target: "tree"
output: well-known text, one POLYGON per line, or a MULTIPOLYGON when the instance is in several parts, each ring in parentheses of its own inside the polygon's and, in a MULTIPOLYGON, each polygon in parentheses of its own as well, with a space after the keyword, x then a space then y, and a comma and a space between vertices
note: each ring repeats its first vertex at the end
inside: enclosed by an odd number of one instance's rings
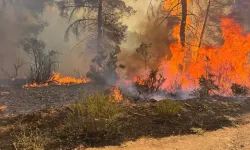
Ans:
MULTIPOLYGON (((61 16, 67 17, 71 21, 75 16, 77 19, 70 24, 65 33, 65 39, 68 40, 70 31, 71 31, 78 37, 84 33, 86 37, 77 44, 87 41, 87 48, 93 50, 97 50, 97 57, 93 58, 89 73, 88 74, 92 79, 94 81, 100 81, 100 78, 104 79, 107 77, 104 75, 110 71, 104 69, 110 68, 106 66, 110 66, 117 67, 115 64, 117 59, 112 58, 113 54, 117 55, 121 51, 119 46, 125 38, 125 33, 127 28, 128 27, 122 24, 121 20, 124 16, 128 16, 132 15, 135 11, 131 7, 127 6, 123 0, 70 0, 66 1, 60 1, 58 4, 61 12, 61 16), (80 11, 84 13, 79 19, 75 15, 80 11), (113 65, 109 65, 112 61, 113 65)), ((112 76, 113 72, 111 72, 110 77, 112 76)))
POLYGON ((20 57, 18 57, 16 63, 13 64, 14 69, 14 73, 10 73, 6 70, 4 68, 0 68, 0 69, 5 75, 6 76, 13 81, 18 77, 19 70, 21 69, 24 64, 25 64, 23 60, 20 59, 20 57))
POLYGON ((49 50, 47 53, 45 49, 47 47, 46 46, 44 42, 35 38, 25 38, 22 43, 23 50, 27 53, 31 61, 30 64, 30 74, 29 79, 31 83, 39 83, 37 84, 46 83, 46 82, 52 76, 54 64, 59 62, 55 61, 56 52, 52 50, 49 50))
POLYGON ((150 44, 142 43, 136 50, 137 54, 143 59, 144 63, 145 71, 145 75, 146 73, 149 61, 151 60, 153 56, 152 55, 152 54, 149 50, 150 47, 151 49, 152 44, 150 44))

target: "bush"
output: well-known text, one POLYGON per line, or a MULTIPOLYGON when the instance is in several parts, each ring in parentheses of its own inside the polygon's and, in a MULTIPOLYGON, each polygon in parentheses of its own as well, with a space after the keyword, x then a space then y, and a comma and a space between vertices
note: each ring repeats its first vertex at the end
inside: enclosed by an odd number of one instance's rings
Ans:
POLYGON ((30 125, 21 125, 19 131, 14 132, 12 136, 14 136, 15 139, 13 144, 15 148, 16 149, 33 150, 44 150, 46 146, 47 146, 50 144, 54 141, 54 138, 52 138, 47 133, 40 131, 41 130, 35 127, 31 127, 30 125))
POLYGON ((89 96, 86 98, 82 98, 82 100, 73 105, 72 104, 71 110, 72 110, 68 115, 66 121, 67 126, 68 130, 74 134, 74 137, 79 136, 86 136, 90 138, 92 136, 96 138, 97 137, 101 138, 120 133, 119 132, 119 125, 116 124, 118 117, 122 114, 123 110, 121 104, 115 103, 112 98, 112 97, 107 95, 101 94, 95 94, 91 96, 89 96))
POLYGON ((139 77, 137 78, 135 82, 135 86, 136 86, 139 93, 150 93, 159 91, 161 87, 165 81, 166 79, 162 76, 164 75, 160 74, 158 69, 154 70, 151 70, 151 71, 148 76, 144 79, 142 79, 139 77))
POLYGON ((234 96, 246 96, 248 94, 249 90, 249 88, 245 86, 243 86, 239 84, 234 83, 233 85, 232 83, 231 89, 234 96))
POLYGON ((219 89, 218 85, 215 84, 214 75, 209 73, 206 78, 203 74, 199 79, 199 88, 193 91, 194 92, 190 95, 197 96, 200 98, 202 98, 210 96, 212 92, 217 91, 215 90, 219 90, 219 89))
POLYGON ((25 38, 24 40, 23 38, 22 45, 23 49, 27 54, 31 60, 30 67, 30 73, 28 78, 30 83, 36 83, 41 84, 46 83, 47 80, 51 77, 54 70, 55 64, 59 62, 54 60, 57 54, 58 53, 52 50, 45 50, 46 46, 45 42, 36 38, 25 38))
POLYGON ((180 104, 174 101, 164 100, 165 101, 161 101, 157 103, 156 110, 159 115, 163 117, 173 116, 176 115, 181 112, 181 108, 180 104))

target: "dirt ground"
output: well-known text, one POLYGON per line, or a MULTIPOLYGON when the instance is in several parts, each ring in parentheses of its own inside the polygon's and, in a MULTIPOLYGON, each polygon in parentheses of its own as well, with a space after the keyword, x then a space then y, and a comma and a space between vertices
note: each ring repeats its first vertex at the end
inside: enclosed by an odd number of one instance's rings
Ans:
POLYGON ((201 135, 192 135, 176 136, 172 136, 164 138, 157 139, 153 138, 141 138, 133 142, 132 141, 124 143, 120 146, 107 146, 103 148, 89 148, 86 150, 250 150, 250 113, 242 118, 245 122, 244 124, 237 127, 226 128, 220 129, 216 131, 210 132, 206 132, 201 135))
POLYGON ((158 102, 152 101, 148 102, 142 101, 135 102, 131 101, 131 104, 126 105, 126 110, 116 123, 120 126, 120 132, 109 137, 106 136, 106 132, 102 133, 96 132, 89 134, 87 139, 83 133, 83 138, 74 137, 72 141, 67 141, 63 132, 57 133, 55 129, 63 127, 65 115, 72 110, 67 106, 77 100, 83 90, 90 94, 96 91, 105 91, 104 87, 99 87, 92 84, 69 86, 54 86, 42 88, 28 89, 16 89, 0 87, 0 150, 14 150, 13 142, 16 138, 10 135, 18 128, 20 124, 31 124, 35 126, 39 126, 40 131, 51 131, 48 133, 61 140, 52 144, 53 148, 50 147, 46 149, 65 150, 78 148, 81 143, 90 150, 159 150, 163 149, 166 150, 236 150, 241 149, 246 150, 250 150, 250 97, 243 100, 237 100, 219 97, 205 99, 175 100, 182 107, 181 112, 173 116, 164 117, 155 112, 158 102), (197 132, 193 132, 191 128, 201 129, 203 133, 197 132))

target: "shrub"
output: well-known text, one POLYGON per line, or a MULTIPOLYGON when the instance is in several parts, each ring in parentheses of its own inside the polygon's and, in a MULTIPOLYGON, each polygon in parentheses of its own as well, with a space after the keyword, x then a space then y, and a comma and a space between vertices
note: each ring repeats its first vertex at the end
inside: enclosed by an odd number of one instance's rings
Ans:
POLYGON ((202 98, 210 96, 211 93, 217 90, 219 90, 219 89, 218 85, 215 84, 214 75, 209 73, 208 74, 206 78, 203 74, 199 79, 199 88, 194 91, 193 92, 191 95, 196 96, 200 98, 202 98))
POLYGON ((38 84, 44 83, 51 77, 54 70, 55 64, 59 62, 54 60, 57 54, 58 53, 52 50, 45 50, 46 46, 45 42, 36 38, 24 38, 21 44, 22 44, 23 49, 27 54, 31 60, 30 67, 29 82, 34 83, 40 83, 38 84))
POLYGON ((162 76, 164 75, 160 74, 158 69, 154 70, 151 70, 151 71, 148 76, 144 79, 142 79, 139 77, 137 78, 135 82, 135 86, 136 86, 139 93, 150 93, 159 91, 161 87, 165 81, 166 79, 162 76))
POLYGON ((53 142, 55 140, 50 135, 44 132, 40 131, 41 130, 35 127, 32 127, 28 125, 21 125, 20 128, 20 130, 13 133, 12 135, 15 139, 13 144, 16 150, 17 149, 34 150, 44 150, 46 146, 47 146, 53 142))
POLYGON ((180 104, 174 101, 164 100, 165 101, 161 101, 157 103, 156 110, 159 115, 163 117, 173 116, 176 115, 181 112, 181 108, 180 104))
POLYGON ((73 105, 72 104, 71 110, 72 110, 68 115, 66 121, 67 127, 70 131, 71 133, 72 131, 75 137, 76 134, 80 136, 84 135, 88 137, 94 136, 95 138, 98 137, 100 138, 115 134, 118 134, 119 130, 119 125, 116 124, 116 121, 123 111, 121 104, 115 103, 112 99, 112 97, 107 95, 101 94, 96 94, 89 96, 86 98, 82 98, 82 100, 73 105))
POLYGON ((246 96, 248 94, 249 90, 249 88, 245 86, 243 86, 239 84, 234 83, 233 85, 232 83, 231 89, 234 96, 246 96))

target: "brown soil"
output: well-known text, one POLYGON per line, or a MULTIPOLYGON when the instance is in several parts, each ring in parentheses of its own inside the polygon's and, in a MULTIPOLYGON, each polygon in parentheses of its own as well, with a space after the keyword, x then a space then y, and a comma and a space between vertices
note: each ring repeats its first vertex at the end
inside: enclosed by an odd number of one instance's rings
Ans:
POLYGON ((124 143, 120 146, 109 146, 102 148, 89 148, 86 150, 250 150, 250 124, 246 124, 248 125, 243 125, 236 128, 226 128, 220 129, 216 131, 211 132, 207 132, 202 135, 194 135, 174 136, 158 139, 152 138, 141 138, 137 140, 134 142, 128 142, 124 143))

